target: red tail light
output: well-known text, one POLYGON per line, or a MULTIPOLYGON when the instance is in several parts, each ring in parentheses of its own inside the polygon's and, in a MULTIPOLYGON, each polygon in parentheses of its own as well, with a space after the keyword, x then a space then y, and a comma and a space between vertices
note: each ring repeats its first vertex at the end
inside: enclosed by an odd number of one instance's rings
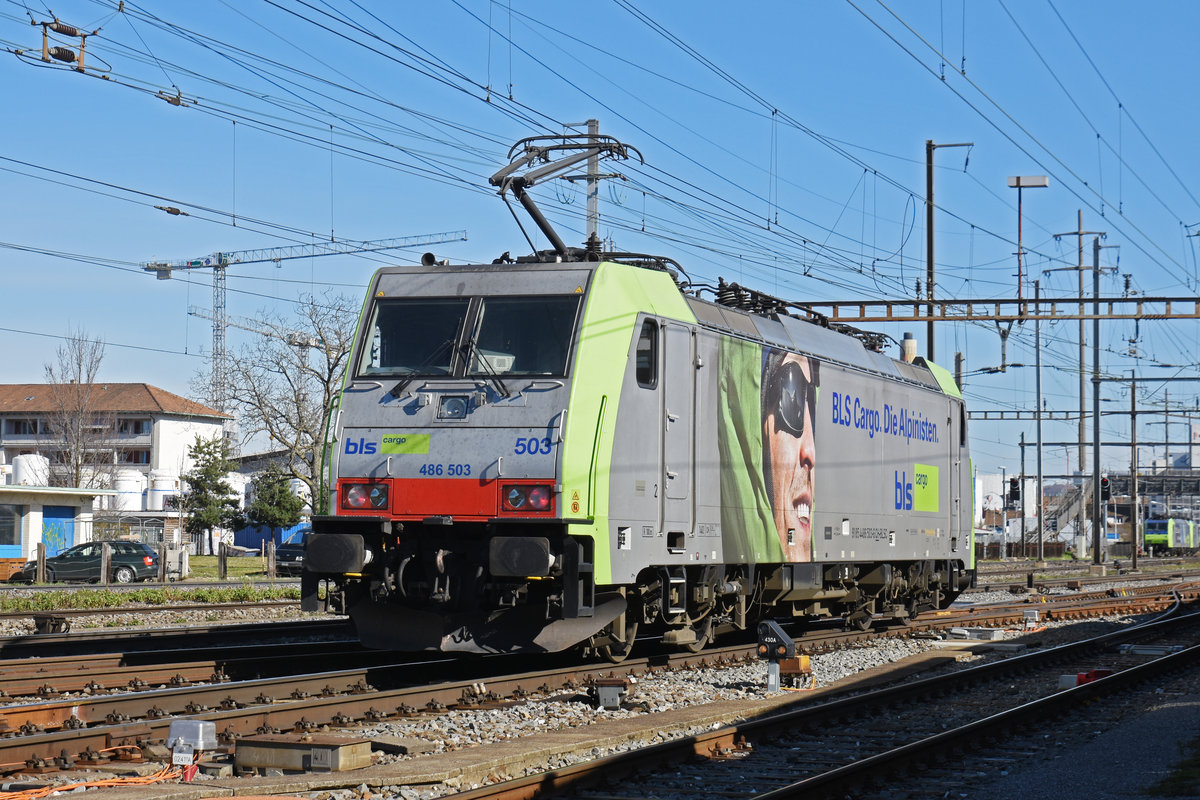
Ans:
POLYGON ((343 487, 342 502, 342 508, 359 509, 373 508, 380 509, 388 507, 388 488, 386 484, 348 484, 343 487))
POLYGON ((144 556, 144 565, 151 566, 155 563, 153 557, 149 556, 144 556))
POLYGON ((539 487, 530 488, 527 496, 530 507, 534 510, 542 511, 547 510, 550 506, 550 491, 545 487, 539 487))
POLYGON ((502 511, 516 511, 530 513, 545 513, 553 511, 553 497, 550 487, 541 485, 506 485, 501 488, 502 504, 502 511))

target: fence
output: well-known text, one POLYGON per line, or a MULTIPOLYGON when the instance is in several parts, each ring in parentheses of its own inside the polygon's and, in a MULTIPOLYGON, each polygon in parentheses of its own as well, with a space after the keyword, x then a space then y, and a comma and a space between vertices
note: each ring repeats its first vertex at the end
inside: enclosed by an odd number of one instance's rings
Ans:
POLYGON ((179 531, 177 517, 145 517, 123 516, 121 517, 96 517, 92 524, 92 539, 99 541, 122 539, 140 541, 155 547, 165 543, 172 548, 176 547, 177 536, 182 535, 178 540, 181 547, 192 555, 202 554, 205 544, 202 536, 179 531))
MULTIPOLYGON (((998 542, 992 543, 976 542, 976 560, 997 560, 1003 558, 1037 558, 1037 542, 1030 543, 1012 542, 1002 543, 998 542)), ((1066 543, 1056 540, 1043 542, 1043 553, 1045 558, 1059 558, 1064 556, 1066 552, 1066 543)))

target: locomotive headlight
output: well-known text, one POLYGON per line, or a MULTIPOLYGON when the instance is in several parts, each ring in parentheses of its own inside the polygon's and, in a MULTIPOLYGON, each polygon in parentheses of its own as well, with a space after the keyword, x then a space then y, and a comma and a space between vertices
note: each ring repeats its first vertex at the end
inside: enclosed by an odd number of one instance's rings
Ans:
POLYGON ((452 395, 440 397, 437 415, 438 419, 465 419, 469 405, 469 399, 467 396, 452 395))
POLYGON ((372 508, 385 508, 388 503, 388 487, 384 484, 375 484, 370 487, 368 494, 368 499, 372 508))
POLYGON ((348 487, 345 493, 345 505, 354 508, 362 508, 367 506, 368 502, 368 498, 367 487, 360 485, 353 485, 348 487))
POLYGON ((374 484, 352 484, 344 487, 343 494, 342 506, 346 508, 359 509, 371 508, 376 509, 385 509, 388 505, 388 485, 380 483, 374 484))
POLYGON ((502 487, 501 494, 503 501, 503 506, 502 510, 511 511, 535 512, 539 513, 553 511, 553 506, 551 488, 543 485, 507 485, 502 487))

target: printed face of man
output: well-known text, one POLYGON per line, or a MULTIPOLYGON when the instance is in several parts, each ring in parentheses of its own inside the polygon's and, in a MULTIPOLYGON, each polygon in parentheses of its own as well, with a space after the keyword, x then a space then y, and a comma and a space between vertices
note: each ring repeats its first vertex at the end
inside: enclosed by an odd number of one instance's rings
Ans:
POLYGON ((778 378, 769 389, 778 394, 763 422, 773 486, 769 487, 776 523, 785 557, 789 560, 808 560, 811 556, 811 519, 814 491, 815 444, 813 434, 813 416, 815 412, 815 388, 812 383, 811 366, 808 358, 789 354, 784 357, 778 372, 778 378))

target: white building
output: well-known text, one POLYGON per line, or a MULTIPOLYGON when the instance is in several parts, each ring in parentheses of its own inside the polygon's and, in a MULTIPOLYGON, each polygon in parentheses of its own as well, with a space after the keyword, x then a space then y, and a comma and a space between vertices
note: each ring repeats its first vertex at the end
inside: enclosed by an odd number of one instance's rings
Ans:
POLYGON ((0 580, 5 581, 29 559, 35 557, 38 542, 46 544, 48 555, 54 555, 75 544, 92 540, 92 531, 94 498, 112 494, 112 490, 90 490, 71 488, 20 486, 0 486, 0 580))
MULTIPOLYGON (((104 496, 96 512, 162 512, 165 498, 180 492, 180 476, 194 466, 187 453, 198 437, 206 439, 222 436, 224 424, 231 416, 145 383, 97 383, 88 388, 93 392, 91 407, 97 417, 94 421, 94 447, 104 452, 97 461, 105 465, 106 474, 100 484, 116 493, 104 496)), ((0 384, 0 473, 6 477, 1 483, 11 483, 20 456, 43 456, 51 473, 61 461, 62 448, 52 433, 51 421, 58 412, 55 391, 63 389, 49 384, 0 384)))

